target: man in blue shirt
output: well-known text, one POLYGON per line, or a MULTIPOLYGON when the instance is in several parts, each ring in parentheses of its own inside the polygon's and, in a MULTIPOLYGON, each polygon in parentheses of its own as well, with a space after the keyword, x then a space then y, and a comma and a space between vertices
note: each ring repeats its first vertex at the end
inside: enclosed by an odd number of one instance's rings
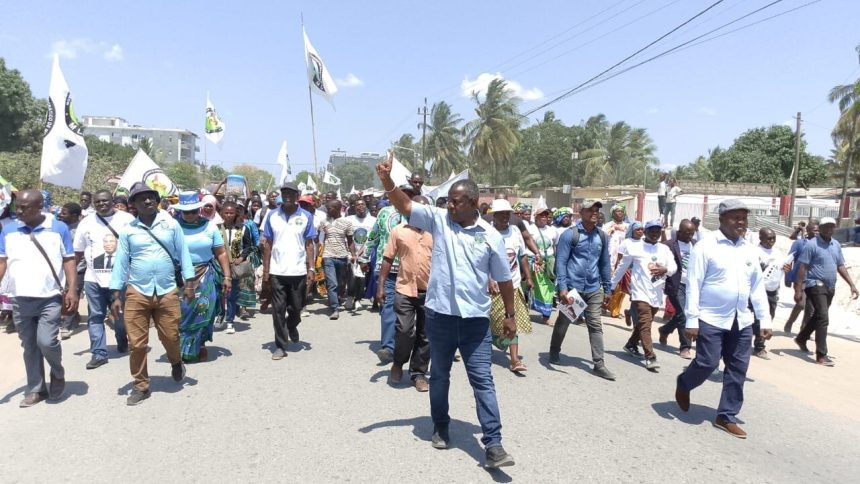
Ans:
POLYGON ((124 317, 129 345, 129 358, 134 387, 127 400, 127 405, 137 405, 150 396, 150 380, 147 368, 147 348, 149 340, 149 322, 152 317, 172 368, 172 378, 179 383, 185 376, 185 367, 181 359, 179 343, 180 304, 174 262, 181 264, 181 276, 184 280, 184 294, 187 300, 193 299, 196 287, 194 267, 179 224, 165 212, 158 210, 160 198, 159 193, 141 182, 136 182, 130 190, 129 202, 137 208, 138 217, 119 232, 118 246, 110 281, 111 299, 111 310, 116 321, 124 317), (126 286, 124 306, 121 297, 121 291, 126 286))
MULTIPOLYGON (((784 267, 785 273, 785 283, 790 287, 795 282, 800 265, 797 261, 802 251, 808 240, 813 239, 818 235, 819 229, 819 224, 817 220, 811 220, 805 227, 806 233, 806 237, 801 237, 794 241, 789 251, 789 255, 793 256, 793 264, 788 264, 784 267)), ((800 302, 795 305, 786 322, 783 329, 785 333, 790 333, 794 322, 802 311, 805 312, 802 321, 801 330, 806 327, 814 311, 811 306, 806 304, 806 298, 804 293, 800 302)))
POLYGON ((853 300, 858 297, 858 292, 846 268, 840 244, 832 238, 836 225, 835 219, 829 217, 821 218, 818 237, 807 242, 797 260, 799 267, 795 284, 795 302, 799 304, 803 297, 802 292, 806 295, 807 306, 811 306, 814 313, 808 324, 802 329, 794 341, 803 352, 809 353, 806 343, 814 330, 816 346, 816 362, 824 366, 833 367, 834 363, 828 356, 826 340, 829 321, 829 308, 835 293, 836 277, 837 273, 849 284, 853 300))
POLYGON ((738 424, 737 416, 743 403, 743 388, 752 348, 754 315, 760 322, 762 338, 768 339, 772 336, 771 321, 764 282, 756 248, 742 236, 746 232, 749 209, 737 198, 722 201, 718 207, 720 228, 694 246, 688 260, 686 292, 686 334, 690 341, 697 341, 697 355, 677 379, 675 398, 682 411, 689 411, 690 392, 702 384, 717 368, 722 357, 725 365, 722 394, 713 425, 737 438, 746 438, 746 433, 738 424))
MULTIPOLYGON (((599 209, 603 207, 601 201, 587 200, 580 206, 580 220, 561 235, 556 247, 556 272, 560 303, 571 304, 573 299, 567 295, 572 290, 577 291, 587 306, 584 313, 588 330, 595 375, 610 380, 615 380, 615 375, 605 366, 604 355, 603 326, 601 317, 602 307, 608 303, 611 290, 611 276, 607 237, 597 226, 599 209)), ((550 363, 560 362, 560 351, 570 320, 560 314, 554 327, 550 345, 550 363)))
POLYGON ((486 467, 493 468, 514 465, 514 459, 502 448, 500 415, 491 370, 492 349, 488 315, 491 307, 489 288, 490 277, 497 282, 505 306, 504 333, 511 340, 516 334, 514 315, 514 290, 503 237, 478 215, 478 186, 471 180, 456 181, 449 190, 447 211, 413 202, 391 179, 393 153, 389 151, 388 158, 377 166, 377 173, 392 204, 416 228, 430 232, 434 238, 429 283, 425 304, 426 324, 431 356, 430 403, 434 429, 432 444, 434 448, 446 449, 449 442, 448 394, 450 385, 450 373, 456 349, 460 351, 475 397, 478 417, 483 433, 482 442, 486 449, 486 467))

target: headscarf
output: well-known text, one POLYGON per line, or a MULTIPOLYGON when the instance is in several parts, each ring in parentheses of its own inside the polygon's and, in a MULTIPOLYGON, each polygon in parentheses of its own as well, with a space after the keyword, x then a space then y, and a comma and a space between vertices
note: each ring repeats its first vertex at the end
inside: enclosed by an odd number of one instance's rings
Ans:
POLYGON ((560 226, 562 219, 566 216, 571 216, 572 212, 571 208, 565 207, 561 207, 552 212, 553 221, 555 225, 560 226))
POLYGON ((628 238, 632 239, 633 237, 633 233, 636 229, 643 228, 643 226, 641 222, 637 221, 633 221, 628 227, 627 231, 626 232, 625 237, 628 238))
POLYGON ((201 201, 203 202, 204 206, 211 203, 214 207, 213 214, 209 217, 201 208, 200 215, 201 217, 216 224, 222 224, 223 220, 220 215, 218 209, 218 204, 217 200, 213 195, 209 194, 204 196, 201 201))

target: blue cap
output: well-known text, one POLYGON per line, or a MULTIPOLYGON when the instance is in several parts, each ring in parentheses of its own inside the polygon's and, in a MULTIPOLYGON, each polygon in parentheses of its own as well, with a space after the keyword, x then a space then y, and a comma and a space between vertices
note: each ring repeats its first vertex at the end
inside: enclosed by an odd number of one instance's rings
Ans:
POLYGON ((651 228, 658 227, 662 229, 663 227, 662 221, 658 219, 654 220, 646 221, 644 229, 647 230, 651 228))

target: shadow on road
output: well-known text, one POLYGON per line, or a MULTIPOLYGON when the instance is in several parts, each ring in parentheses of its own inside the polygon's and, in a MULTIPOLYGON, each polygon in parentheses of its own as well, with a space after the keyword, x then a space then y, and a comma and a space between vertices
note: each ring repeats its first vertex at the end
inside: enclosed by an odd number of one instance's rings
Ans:
POLYGON ((89 386, 87 383, 80 381, 67 381, 66 383, 65 392, 62 398, 58 400, 54 401, 49 400, 45 402, 49 404, 55 404, 63 402, 67 400, 72 396, 82 396, 88 393, 89 386))
POLYGON ((11 400, 11 398, 18 394, 20 394, 23 396, 25 390, 26 390, 27 386, 23 385, 8 393, 0 399, 0 405, 7 403, 11 400))
POLYGON ((568 356, 561 353, 559 363, 553 364, 549 362, 549 352, 543 352, 539 354, 539 363, 546 368, 551 371, 564 373, 568 373, 555 367, 561 366, 566 367, 574 367, 590 373, 592 368, 592 362, 579 357, 568 356))
MULTIPOLYGON (((175 382, 172 377, 164 376, 152 376, 150 379, 150 391, 153 393, 159 392, 166 393, 175 393, 187 386, 195 386, 199 382, 195 379, 187 376, 180 382, 175 382)), ((128 395, 134 386, 133 382, 130 382, 117 389, 117 394, 123 396, 128 395)))
POLYGON ((613 355, 618 359, 634 365, 641 368, 644 368, 643 360, 633 356, 624 351, 605 351, 606 354, 613 355))
MULTIPOLYGON (((476 435, 483 433, 480 426, 459 420, 451 419, 449 426, 450 441, 449 448, 458 449, 466 453, 481 465, 484 459, 484 451, 476 435)), ((428 415, 409 419, 400 419, 380 422, 357 429, 362 433, 369 433, 378 429, 392 427, 412 427, 412 432, 416 437, 425 442, 429 451, 433 451, 429 444, 433 431, 433 421, 428 415)), ((495 482, 512 482, 512 478, 501 469, 485 469, 495 482)))
POLYGON ((683 412, 675 401, 666 401, 664 402, 656 402, 651 405, 654 410, 660 417, 670 420, 678 420, 687 424, 698 425, 712 420, 715 413, 715 409, 697 404, 691 404, 688 412, 683 412))
POLYGON ((783 354, 795 357, 804 361, 811 363, 815 363, 814 355, 815 354, 811 355, 797 348, 791 349, 771 349, 770 351, 774 353, 779 355, 783 354))

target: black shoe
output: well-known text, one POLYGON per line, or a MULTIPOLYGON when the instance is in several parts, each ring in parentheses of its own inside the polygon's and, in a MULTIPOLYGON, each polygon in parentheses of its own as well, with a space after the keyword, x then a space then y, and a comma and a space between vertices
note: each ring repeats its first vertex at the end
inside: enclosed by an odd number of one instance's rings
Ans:
POLYGON ((172 377, 174 381, 179 382, 183 380, 185 376, 186 372, 184 363, 180 362, 172 365, 172 377))
POLYGON ((630 355, 638 359, 641 359, 645 356, 639 351, 637 346, 627 344, 623 347, 624 351, 628 353, 630 355))
POLYGON ((486 449, 486 468, 497 468, 511 466, 515 464, 513 457, 505 451, 502 446, 494 446, 486 449))
POLYGON ((59 400, 63 397, 65 390, 65 379, 57 378, 51 375, 49 391, 48 400, 55 401, 59 400))
POLYGON ((86 365, 86 369, 89 370, 95 369, 108 363, 108 358, 98 358, 94 356, 90 360, 86 365))
POLYGON ((560 352, 558 352, 550 351, 549 356, 549 363, 554 364, 558 364, 560 361, 560 352))
POLYGON ((124 344, 122 345, 118 344, 116 348, 116 351, 121 354, 124 354, 128 352, 128 344, 124 344))
POLYGON ((288 328, 289 337, 292 342, 297 344, 300 340, 300 336, 298 331, 297 328, 288 328))
POLYGON ((349 311, 353 311, 355 308, 355 301, 353 297, 347 297, 345 302, 344 304, 344 308, 349 311))
POLYGON ((134 406, 140 404, 144 400, 150 397, 151 393, 150 390, 142 391, 137 389, 133 389, 131 393, 127 399, 127 406, 134 406))
POLYGON ((376 352, 376 356, 377 355, 381 363, 386 364, 393 362, 393 353, 391 349, 382 348, 376 352))
POLYGON ((434 426, 434 430, 433 434, 431 438, 431 443, 434 448, 439 449, 447 449, 450 441, 449 432, 448 426, 434 426))

